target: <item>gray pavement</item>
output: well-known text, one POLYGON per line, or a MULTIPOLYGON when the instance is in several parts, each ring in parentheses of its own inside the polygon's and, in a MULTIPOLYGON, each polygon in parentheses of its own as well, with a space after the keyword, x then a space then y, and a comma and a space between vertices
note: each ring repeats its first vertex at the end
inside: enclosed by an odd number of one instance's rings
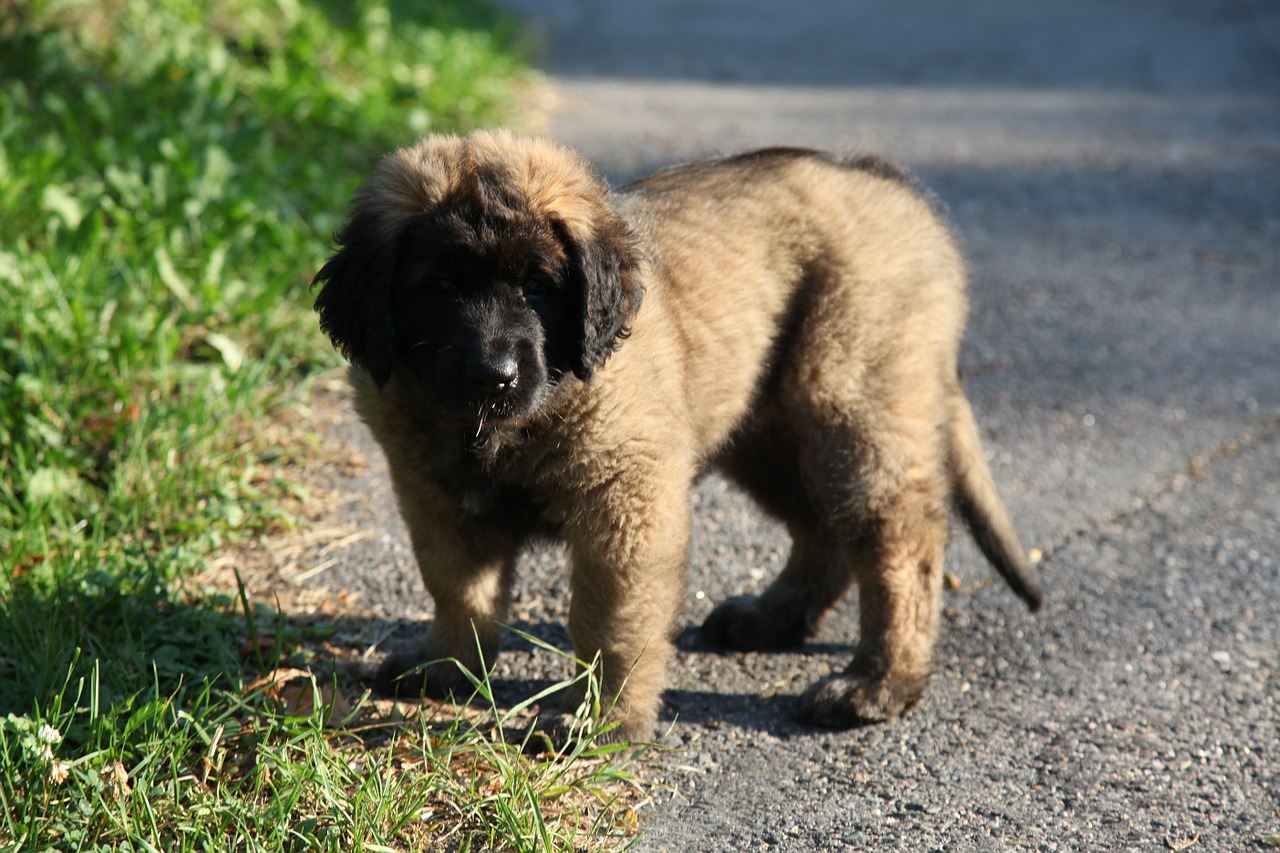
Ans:
MULTIPOLYGON (((966 0, 837 2, 741 0, 509 0, 539 34, 556 96, 545 129, 586 153, 615 182, 674 161, 776 143, 881 152, 917 170, 949 207, 973 265, 972 316, 962 364, 997 479, 1026 545, 1042 550, 1047 604, 1030 617, 958 531, 947 560, 962 588, 949 592, 937 673, 922 704, 902 722, 853 732, 812 730, 792 722, 792 701, 805 685, 847 660, 855 623, 847 607, 805 649, 785 654, 720 654, 701 645, 693 629, 721 596, 761 588, 786 555, 786 536, 718 478, 699 488, 686 626, 664 713, 675 749, 649 759, 654 788, 636 850, 1225 850, 1262 849, 1260 837, 1280 832, 1280 138, 1280 3, 1236 0, 966 0)), ((351 510, 380 534, 347 552, 322 582, 355 590, 380 619, 420 618, 429 613, 380 468, 338 483, 358 499, 351 510)), ((522 627, 564 645, 564 553, 552 549, 525 560, 516 613, 522 627)), ((512 642, 496 674, 512 693, 561 672, 546 653, 512 642)), ((358 427, 346 425, 351 442, 368 444, 358 427)))

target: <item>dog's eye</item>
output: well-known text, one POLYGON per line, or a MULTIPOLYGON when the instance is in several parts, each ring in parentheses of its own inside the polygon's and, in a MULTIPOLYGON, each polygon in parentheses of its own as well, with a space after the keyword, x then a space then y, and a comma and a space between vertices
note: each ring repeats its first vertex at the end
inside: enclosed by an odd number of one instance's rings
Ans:
POLYGON ((456 292, 457 288, 456 282, 450 277, 446 275, 438 275, 432 279, 432 288, 438 292, 448 294, 456 292))
POLYGON ((550 276, 541 273, 531 275, 524 280, 522 284, 522 288, 526 296, 536 296, 544 293, 554 287, 554 282, 550 276))

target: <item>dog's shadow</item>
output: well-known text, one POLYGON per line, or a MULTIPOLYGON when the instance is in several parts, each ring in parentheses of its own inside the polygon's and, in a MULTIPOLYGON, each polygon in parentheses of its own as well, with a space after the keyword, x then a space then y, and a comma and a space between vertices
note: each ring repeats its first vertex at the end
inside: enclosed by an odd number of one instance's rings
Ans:
MULTIPOLYGON (((815 728, 797 720, 800 694, 785 692, 762 693, 753 684, 742 691, 709 688, 702 689, 686 686, 667 689, 664 693, 664 721, 675 720, 697 726, 715 728, 727 726, 746 731, 763 732, 782 738, 814 732, 815 728)), ((704 665, 716 667, 722 660, 727 667, 745 655, 755 656, 786 655, 830 661, 834 665, 847 661, 853 648, 845 643, 813 642, 772 652, 742 652, 723 648, 706 640, 696 624, 687 627, 676 637, 675 644, 678 652, 675 667, 680 667, 680 656, 702 655, 704 665)))
MULTIPOLYGON (((763 695, 752 686, 741 691, 683 686, 665 689, 659 727, 669 733, 662 740, 670 740, 674 723, 710 728, 731 727, 746 731, 763 732, 782 738, 814 731, 796 720, 798 695, 779 693, 763 695)), ((522 621, 511 624, 504 634, 499 664, 487 684, 496 707, 513 708, 534 695, 550 690, 570 676, 573 661, 571 640, 563 623, 522 621)), ((697 626, 687 625, 675 638, 677 653, 673 668, 680 669, 682 656, 700 655, 714 667, 721 658, 726 666, 743 653, 724 649, 705 640, 697 626)), ((810 643, 780 653, 837 661, 848 658, 850 646, 836 643, 810 643)), ((391 633, 386 644, 390 648, 403 648, 419 640, 426 630, 427 623, 401 622, 391 633)))

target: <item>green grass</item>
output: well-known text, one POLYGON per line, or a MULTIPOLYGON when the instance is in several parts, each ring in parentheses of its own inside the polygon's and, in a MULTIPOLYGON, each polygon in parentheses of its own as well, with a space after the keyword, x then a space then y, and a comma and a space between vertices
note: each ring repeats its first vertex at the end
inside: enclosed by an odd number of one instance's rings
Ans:
POLYGON ((321 711, 295 718, 243 690, 256 668, 238 653, 254 614, 233 600, 212 598, 183 583, 226 541, 293 524, 284 506, 300 489, 287 464, 299 451, 262 426, 305 393, 306 379, 338 364, 310 313, 309 279, 328 252, 354 185, 381 153, 428 130, 461 130, 509 117, 526 74, 511 23, 475 2, 306 2, 302 0, 178 0, 79 2, 0 0, 0 849, 402 849, 445 837, 453 845, 490 847, 486 833, 509 834, 516 849, 579 845, 601 827, 562 818, 569 791, 593 791, 615 772, 603 757, 574 770, 527 761, 493 739, 494 726, 421 724, 328 731, 321 711))
MULTIPOLYGON (((614 849, 627 843, 637 821, 623 795, 633 790, 622 747, 581 739, 567 756, 528 757, 509 733, 513 721, 527 719, 525 706, 499 712, 486 679, 475 679, 476 694, 467 708, 436 708, 436 716, 419 715, 409 720, 363 715, 332 728, 324 691, 334 683, 310 676, 289 700, 269 687, 253 684, 231 692, 209 678, 163 690, 163 664, 156 662, 150 686, 127 698, 107 701, 106 674, 97 660, 81 678, 67 677, 45 708, 0 720, 0 807, 0 849, 281 850, 545 850, 614 849), (312 698, 309 708, 293 707, 298 694, 312 698)), ((553 686, 546 693, 569 688, 567 683, 553 686)))

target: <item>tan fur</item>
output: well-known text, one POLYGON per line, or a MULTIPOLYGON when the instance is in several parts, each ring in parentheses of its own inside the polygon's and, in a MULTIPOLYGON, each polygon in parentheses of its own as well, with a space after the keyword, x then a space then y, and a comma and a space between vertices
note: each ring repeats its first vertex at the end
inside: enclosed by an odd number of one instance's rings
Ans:
MULTIPOLYGON (((761 597, 723 602, 703 626, 710 640, 743 649, 801 643, 852 583, 858 585, 862 632, 850 668, 817 683, 803 698, 803 715, 817 723, 841 726, 893 718, 918 700, 929 670, 936 633, 949 507, 957 496, 980 541, 1034 607, 1040 593, 992 484, 955 368, 965 314, 965 269, 946 224, 903 172, 874 159, 842 163, 815 152, 775 150, 661 172, 613 195, 578 156, 549 142, 497 132, 429 139, 389 157, 357 195, 352 215, 372 217, 387 240, 450 193, 462 192, 476 169, 498 170, 539 218, 560 223, 579 242, 609 238, 622 259, 622 287, 643 287, 643 300, 613 354, 585 381, 566 374, 538 412, 517 419, 522 438, 494 452, 495 480, 528 490, 548 525, 568 542, 572 555, 570 634, 580 659, 602 658, 605 690, 621 689, 621 736, 642 740, 653 732, 681 603, 689 527, 689 487, 700 471, 717 464, 788 525, 796 546, 785 569, 761 597)), ((438 483, 438 457, 424 448, 436 412, 399 366, 380 389, 355 352, 352 376, 358 409, 388 456, 395 489, 436 614, 423 648, 391 669, 451 655, 476 668, 475 628, 488 664, 496 655, 519 537, 460 513, 458 496, 438 483)), ((462 684, 439 667, 426 675, 433 690, 462 684)))

